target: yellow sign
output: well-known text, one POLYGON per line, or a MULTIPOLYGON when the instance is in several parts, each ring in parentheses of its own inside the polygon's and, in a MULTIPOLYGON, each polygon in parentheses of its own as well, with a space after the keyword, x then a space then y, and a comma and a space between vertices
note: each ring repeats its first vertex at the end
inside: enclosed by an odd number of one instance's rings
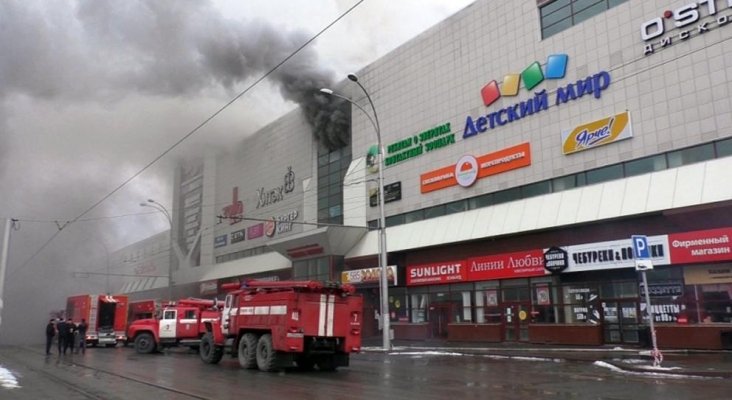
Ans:
POLYGON ((728 283, 732 282, 732 266, 729 264, 717 264, 719 265, 696 266, 684 268, 684 279, 686 284, 709 284, 728 283))
POLYGON ((632 137, 632 131, 629 110, 628 111, 606 118, 578 126, 571 131, 566 131, 562 132, 563 151, 564 155, 586 150, 632 137))

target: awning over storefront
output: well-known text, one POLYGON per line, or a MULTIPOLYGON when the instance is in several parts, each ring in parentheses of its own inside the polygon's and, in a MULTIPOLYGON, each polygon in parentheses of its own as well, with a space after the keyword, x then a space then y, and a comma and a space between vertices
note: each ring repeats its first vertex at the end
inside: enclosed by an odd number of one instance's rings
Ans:
POLYGON ((334 255, 343 256, 355 246, 369 230, 365 227, 337 226, 327 226, 303 232, 268 242, 266 245, 292 261, 328 255, 334 255))

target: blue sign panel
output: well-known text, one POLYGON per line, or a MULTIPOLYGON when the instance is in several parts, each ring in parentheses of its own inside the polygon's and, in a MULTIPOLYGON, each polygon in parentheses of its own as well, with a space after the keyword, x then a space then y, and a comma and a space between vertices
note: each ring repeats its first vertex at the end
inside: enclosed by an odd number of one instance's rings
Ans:
POLYGON ((639 260, 647 259, 651 259, 650 250, 648 244, 647 236, 643 235, 632 235, 631 239, 633 244, 634 253, 634 257, 639 260))

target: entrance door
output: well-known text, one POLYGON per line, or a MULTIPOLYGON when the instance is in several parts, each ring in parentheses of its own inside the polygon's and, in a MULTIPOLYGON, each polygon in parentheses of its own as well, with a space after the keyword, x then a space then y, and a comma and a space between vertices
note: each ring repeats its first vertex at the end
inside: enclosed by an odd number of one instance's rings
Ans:
POLYGON ((529 341, 528 332, 530 306, 528 303, 503 303, 501 307, 502 309, 502 319, 504 330, 504 341, 529 341))
POLYGON ((639 323, 640 317, 638 314, 638 302, 634 300, 619 300, 615 301, 608 301, 602 302, 604 320, 603 321, 605 343, 612 344, 635 344, 639 343, 639 323))
POLYGON ((432 303, 429 308, 429 321, 431 332, 431 337, 436 338, 447 338, 448 334, 447 325, 451 321, 452 315, 450 305, 447 303, 432 303))

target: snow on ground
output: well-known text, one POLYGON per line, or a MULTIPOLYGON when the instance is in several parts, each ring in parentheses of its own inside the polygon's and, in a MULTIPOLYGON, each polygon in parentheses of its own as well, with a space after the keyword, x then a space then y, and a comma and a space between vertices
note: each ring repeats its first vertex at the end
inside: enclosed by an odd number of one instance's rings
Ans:
POLYGON ((13 374, 13 373, 0 365, 0 386, 4 388, 11 389, 20 388, 17 378, 13 374))

